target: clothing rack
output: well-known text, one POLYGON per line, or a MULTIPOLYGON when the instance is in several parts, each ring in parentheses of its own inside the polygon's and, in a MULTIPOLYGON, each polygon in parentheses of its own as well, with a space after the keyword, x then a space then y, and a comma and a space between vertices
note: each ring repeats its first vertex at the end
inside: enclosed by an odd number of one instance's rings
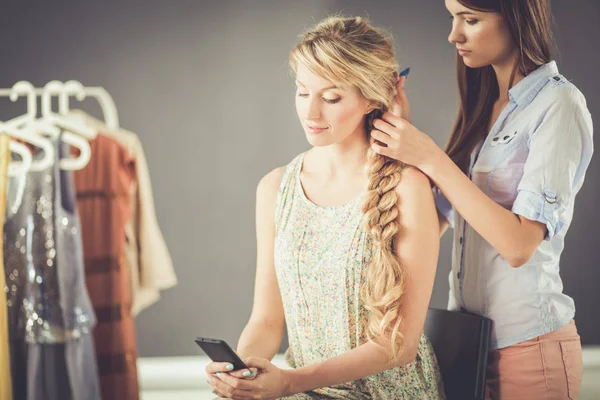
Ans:
POLYGON ((7 201, 0 203, 0 254, 0 290, 6 299, 0 306, 0 400, 44 398, 50 400, 77 399, 100 400, 139 400, 139 387, 137 379, 137 350, 129 274, 138 264, 125 264, 126 248, 125 223, 138 220, 126 211, 131 203, 137 204, 137 198, 130 195, 137 184, 130 170, 118 162, 129 149, 110 136, 120 134, 118 114, 113 97, 102 87, 86 87, 74 80, 64 82, 52 80, 40 88, 27 81, 16 82, 11 88, 0 88, 0 94, 15 103, 20 97, 25 106, 9 120, 0 122, 0 162, 0 188, 7 201), (68 107, 71 96, 80 101, 91 97, 98 101, 104 118, 95 125, 90 114, 68 107), (113 260, 119 260, 118 268, 95 268, 99 261, 110 267, 113 260), (112 163, 102 156, 110 153, 116 161, 112 163), (25 310, 28 306, 37 311, 32 314, 25 310), (117 191, 113 183, 122 183, 117 191), (107 222, 102 227, 97 221, 107 222), (45 368, 53 364, 58 368, 45 368), (106 179, 96 179, 100 174, 106 179))
POLYGON ((10 193, 0 212, 0 250, 6 249, 0 260, 0 291, 11 285, 11 300, 0 304, 0 400, 22 398, 110 400, 139 400, 136 333, 134 315, 159 300, 159 292, 175 285, 176 281, 171 258, 155 216, 148 168, 139 137, 134 133, 120 128, 116 106, 111 95, 103 87, 84 87, 79 81, 51 81, 37 89, 29 81, 19 81, 9 89, 0 89, 0 94, 14 102, 20 97, 27 103, 24 112, 7 121, 0 121, 0 164, 0 195, 10 193), (97 119, 82 111, 68 108, 71 96, 82 102, 87 97, 95 98, 101 107, 104 119, 97 119), (44 286, 26 299, 34 308, 51 311, 32 315, 22 308, 24 296, 32 285, 44 286), (58 110, 52 110, 53 99, 58 99, 58 110), (35 326, 36 330, 25 331, 23 326, 35 326), (62 365, 62 368, 45 368, 45 365, 62 365), (8 324, 9 316, 20 323, 8 324), (3 238, 10 241, 10 246, 3 246, 3 238), (8 211, 11 217, 1 222, 8 211), (34 279, 18 278, 32 275, 34 279))

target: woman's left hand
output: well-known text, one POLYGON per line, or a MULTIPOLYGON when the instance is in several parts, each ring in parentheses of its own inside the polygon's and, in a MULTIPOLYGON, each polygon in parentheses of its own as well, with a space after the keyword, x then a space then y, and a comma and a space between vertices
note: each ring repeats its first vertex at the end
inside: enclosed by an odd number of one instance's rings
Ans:
POLYGON ((213 376, 211 384, 219 396, 222 397, 236 400, 275 399, 285 396, 289 386, 289 378, 286 372, 265 359, 255 357, 251 357, 242 361, 250 368, 255 367, 258 371, 257 376, 253 379, 243 379, 237 378, 227 373, 220 373, 219 376, 213 376))
POLYGON ((374 128, 371 132, 371 136, 377 141, 372 146, 375 152, 382 155, 416 167, 420 169, 427 174, 442 151, 428 135, 422 132, 406 120, 389 112, 383 114, 381 119, 375 119, 373 123, 374 128))

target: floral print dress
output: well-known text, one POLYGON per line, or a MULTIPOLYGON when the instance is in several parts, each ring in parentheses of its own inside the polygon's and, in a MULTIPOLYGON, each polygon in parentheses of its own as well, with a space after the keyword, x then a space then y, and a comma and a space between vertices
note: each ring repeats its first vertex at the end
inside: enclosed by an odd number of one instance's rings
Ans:
MULTIPOLYGON (((360 296, 360 286, 371 257, 372 244, 367 233, 361 226, 361 196, 344 205, 336 206, 318 206, 307 198, 299 181, 304 157, 303 152, 287 166, 283 175, 278 194, 276 212, 275 266, 285 313, 289 342, 286 358, 291 367, 298 368, 320 362, 344 353, 366 342, 366 310, 360 296)), ((445 399, 439 368, 431 344, 423 333, 420 340, 416 359, 413 363, 381 372, 355 381, 291 396, 287 399, 445 399)))

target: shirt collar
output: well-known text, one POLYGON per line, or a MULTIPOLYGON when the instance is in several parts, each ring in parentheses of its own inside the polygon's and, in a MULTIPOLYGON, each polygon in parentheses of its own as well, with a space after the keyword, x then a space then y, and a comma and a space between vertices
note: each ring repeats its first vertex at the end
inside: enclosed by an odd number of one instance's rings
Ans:
POLYGON ((530 103, 534 99, 537 94, 545 85, 550 77, 556 76, 559 72, 555 61, 551 61, 540 66, 525 77, 508 91, 510 100, 515 102, 518 105, 525 105, 530 103))

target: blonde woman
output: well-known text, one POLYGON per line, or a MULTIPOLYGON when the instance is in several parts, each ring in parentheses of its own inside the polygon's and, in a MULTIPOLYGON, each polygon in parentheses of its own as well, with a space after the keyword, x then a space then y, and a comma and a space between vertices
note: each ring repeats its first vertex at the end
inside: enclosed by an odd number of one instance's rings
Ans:
POLYGON ((254 371, 227 372, 233 368, 223 363, 212 363, 205 369, 218 396, 236 399, 444 399, 439 371, 432 347, 422 332, 433 285, 439 249, 438 222, 429 179, 420 171, 379 155, 370 149, 372 120, 392 107, 398 73, 392 41, 362 18, 330 17, 306 32, 289 58, 297 82, 296 103, 297 113, 312 149, 295 157, 286 167, 271 170, 257 185, 257 271, 253 312, 239 340, 237 352, 254 371), (290 345, 286 357, 293 370, 281 370, 269 362, 280 347, 286 323, 290 345))

